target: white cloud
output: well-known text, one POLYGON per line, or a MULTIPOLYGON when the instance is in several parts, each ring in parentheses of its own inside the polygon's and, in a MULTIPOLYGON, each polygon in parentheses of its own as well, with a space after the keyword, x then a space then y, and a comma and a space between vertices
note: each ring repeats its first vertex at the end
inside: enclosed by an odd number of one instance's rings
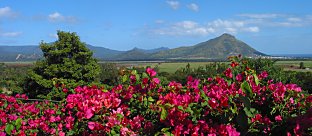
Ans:
POLYGON ((2 17, 13 18, 17 16, 17 14, 16 13, 12 11, 10 7, 2 7, 4 8, 0 8, 0 19, 2 17))
POLYGON ((48 17, 50 21, 54 22, 58 21, 62 21, 66 18, 64 16, 57 12, 54 13, 49 15, 48 17))
POLYGON ((227 27, 226 29, 225 27, 223 33, 227 33, 236 34, 238 30, 235 28, 231 27, 227 27))
POLYGON ((284 16, 280 14, 239 14, 238 16, 251 18, 258 19, 265 19, 272 18, 276 18, 280 16, 284 16))
POLYGON ((178 22, 174 25, 177 27, 185 29, 195 29, 193 28, 197 27, 198 24, 196 22, 190 21, 181 21, 183 22, 178 22))
POLYGON ((158 24, 162 24, 166 22, 163 20, 156 20, 155 23, 158 24))
POLYGON ((206 23, 186 20, 186 21, 175 22, 171 23, 166 22, 158 23, 153 27, 148 27, 147 32, 151 34, 158 35, 183 36, 204 36, 212 34, 231 33, 231 34, 244 33, 256 33, 260 32, 263 28, 286 27, 307 27, 312 26, 312 15, 303 15, 297 16, 299 15, 281 14, 275 14, 239 14, 240 18, 228 19, 217 19, 210 21, 206 23))
POLYGON ((61 14, 57 12, 55 12, 49 15, 48 16, 48 20, 51 22, 61 22, 70 23, 74 23, 78 22, 77 18, 76 18, 72 16, 64 16, 61 14))
POLYGON ((160 35, 164 35, 181 36, 187 35, 191 36, 206 35, 212 32, 214 30, 206 28, 198 25, 198 23, 193 21, 180 21, 182 22, 178 22, 171 24, 165 24, 165 27, 163 27, 156 29, 152 29, 149 31, 153 34, 160 35))
POLYGON ((16 37, 21 35, 23 33, 21 32, 0 32, 0 36, 3 37, 16 37))
POLYGON ((165 24, 157 28, 153 28, 148 30, 153 34, 160 35, 181 36, 204 36, 212 34, 228 33, 235 34, 239 32, 250 32, 255 33, 260 31, 260 28, 257 26, 253 26, 247 25, 242 21, 234 21, 217 19, 217 20, 212 21, 205 24, 201 24, 197 22, 193 21, 183 21, 170 24, 165 24))
POLYGON ((264 27, 303 27, 307 26, 312 25, 312 20, 309 15, 302 16, 287 14, 275 14, 271 13, 273 14, 241 14, 237 16, 243 17, 243 21, 247 24, 252 25, 256 25, 264 27))
POLYGON ((178 1, 167 1, 167 3, 172 9, 177 10, 179 8, 180 4, 178 1))
POLYGON ((302 21, 302 19, 297 17, 291 17, 286 19, 289 21, 294 22, 298 22, 302 21))
POLYGON ((190 4, 186 6, 191 10, 196 11, 196 12, 199 11, 199 6, 197 4, 193 3, 190 4))
POLYGON ((49 34, 49 37, 56 39, 58 39, 58 35, 56 34, 49 34))
POLYGON ((243 30, 249 32, 259 32, 260 31, 259 27, 246 27, 248 28, 244 28, 243 30))
POLYGON ((219 19, 215 20, 211 22, 208 23, 208 25, 216 27, 227 27, 225 28, 234 27, 242 27, 246 24, 242 21, 234 21, 224 20, 219 19))

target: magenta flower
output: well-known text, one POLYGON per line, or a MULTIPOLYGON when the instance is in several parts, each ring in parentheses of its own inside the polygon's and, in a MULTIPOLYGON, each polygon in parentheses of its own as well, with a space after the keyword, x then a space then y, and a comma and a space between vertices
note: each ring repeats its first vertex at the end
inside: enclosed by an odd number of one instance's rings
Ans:
POLYGON ((88 121, 88 127, 90 130, 94 130, 95 126, 95 122, 90 121, 89 123, 88 121))
POLYGON ((150 68, 147 68, 146 71, 149 75, 151 77, 157 76, 156 75, 156 71, 155 73, 154 69, 150 68))
POLYGON ((236 80, 240 82, 243 80, 243 75, 242 74, 238 74, 236 77, 236 80))
POLYGON ((94 115, 91 109, 90 108, 86 110, 85 113, 85 118, 88 119, 89 119, 94 115))
POLYGON ((282 120, 282 119, 281 115, 277 115, 279 116, 275 116, 275 119, 277 122, 281 122, 282 120))
POLYGON ((227 68, 224 72, 224 74, 227 76, 225 77, 232 78, 233 77, 232 70, 229 68, 227 68))

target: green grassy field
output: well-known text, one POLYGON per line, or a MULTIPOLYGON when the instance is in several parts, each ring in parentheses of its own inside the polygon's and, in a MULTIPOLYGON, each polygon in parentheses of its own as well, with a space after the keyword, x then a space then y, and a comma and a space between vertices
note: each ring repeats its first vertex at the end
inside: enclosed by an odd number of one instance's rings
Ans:
POLYGON ((300 66, 300 62, 303 62, 305 67, 310 68, 312 68, 312 60, 306 60, 302 61, 298 60, 293 60, 295 61, 278 61, 277 60, 276 65, 287 66, 292 66, 299 67, 300 66))
MULTIPOLYGON (((213 63, 214 62, 165 62, 163 63, 142 63, 137 65, 142 67, 149 66, 154 67, 157 65, 161 72, 165 72, 174 73, 177 69, 185 67, 188 63, 190 63, 191 68, 196 68, 200 66, 205 66, 205 65, 213 63)), ((312 61, 310 60, 306 60, 302 61, 298 60, 299 61, 295 60, 291 61, 277 61, 275 65, 280 66, 284 68, 284 70, 288 70, 295 71, 305 72, 309 71, 312 72, 312 61), (299 69, 300 63, 301 62, 303 62, 305 67, 309 69, 299 69)), ((226 63, 228 62, 223 62, 226 63)))
MULTIPOLYGON (((191 67, 192 68, 196 68, 200 66, 204 66, 208 64, 215 63, 213 62, 139 62, 133 61, 131 62, 113 62, 111 63, 116 63, 119 65, 121 65, 129 67, 144 67, 149 66, 153 67, 158 66, 158 67, 161 73, 162 72, 174 73, 177 69, 187 67, 185 66, 189 63, 191 67)), ((284 68, 284 70, 303 71, 301 72, 311 71, 312 73, 312 60, 294 60, 288 61, 277 61, 275 64, 284 68), (301 62, 303 62, 305 67, 309 69, 299 69, 300 63, 301 62)), ((10 66, 28 66, 33 64, 35 62, 3 62, 6 64, 10 66)), ((106 63, 104 62, 99 62, 102 63, 106 63)), ((223 63, 227 63, 229 62, 225 62, 223 63)))
POLYGON ((140 66, 148 66, 155 67, 157 65, 160 71, 160 72, 164 72, 173 73, 180 68, 185 68, 187 65, 189 63, 191 68, 196 68, 200 66, 204 66, 208 64, 213 63, 213 62, 167 62, 163 63, 157 63, 143 64, 140 66))

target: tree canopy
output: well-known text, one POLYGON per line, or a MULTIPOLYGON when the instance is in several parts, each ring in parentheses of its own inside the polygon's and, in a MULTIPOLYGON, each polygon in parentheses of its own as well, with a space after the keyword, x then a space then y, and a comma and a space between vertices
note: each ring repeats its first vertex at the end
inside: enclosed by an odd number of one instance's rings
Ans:
POLYGON ((48 94, 55 85, 60 84, 66 85, 66 87, 71 88, 75 87, 78 85, 86 85, 94 81, 100 72, 100 69, 96 59, 92 57, 93 52, 87 48, 85 43, 81 42, 79 36, 75 33, 60 31, 57 32, 58 40, 52 43, 41 42, 40 45, 41 51, 42 49, 44 59, 37 61, 35 65, 31 71, 29 71, 27 82, 25 86, 26 92, 32 97, 37 97, 38 94, 44 95, 48 94))

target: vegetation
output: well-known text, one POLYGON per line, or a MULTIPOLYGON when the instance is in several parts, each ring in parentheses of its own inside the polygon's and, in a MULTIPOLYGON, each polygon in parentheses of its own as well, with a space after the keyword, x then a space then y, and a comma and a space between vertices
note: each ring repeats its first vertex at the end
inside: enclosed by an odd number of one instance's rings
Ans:
POLYGON ((31 65, 14 64, 8 65, 9 64, 0 63, 0 90, 1 90, 4 92, 2 93, 14 95, 19 93, 23 93, 23 86, 25 82, 25 77, 26 79, 27 74, 25 71, 29 70, 31 67, 31 65))
POLYGON ((51 91, 54 86, 59 85, 66 85, 67 88, 74 88, 79 85, 87 85, 93 82, 96 78, 100 71, 99 66, 96 60, 92 56, 93 53, 87 48, 85 44, 81 42, 78 36, 74 33, 58 31, 57 35, 59 39, 55 42, 50 44, 41 42, 40 47, 44 55, 44 59, 36 62, 33 69, 29 73, 25 87, 26 93, 30 98, 34 98, 38 95, 44 96, 49 95, 45 98, 51 99, 51 97, 59 97, 56 91, 51 91))
POLYGON ((118 85, 119 77, 119 69, 118 69, 116 64, 112 63, 100 63, 100 72, 99 76, 101 83, 109 85, 118 85))
POLYGON ((99 88, 95 86, 89 87, 88 86, 74 88, 73 94, 68 93, 64 100, 58 102, 47 101, 43 102, 37 101, 29 103, 26 95, 9 96, 0 94, 0 129, 0 135, 58 135, 62 136, 69 135, 160 135, 230 135, 234 136, 243 135, 311 135, 312 96, 307 94, 294 84, 284 84, 280 82, 267 82, 268 72, 263 72, 256 74, 255 70, 250 69, 245 62, 236 57, 231 58, 231 59, 231 65, 228 65, 225 71, 216 76, 211 77, 205 80, 201 80, 190 76, 187 79, 187 83, 183 85, 177 82, 173 81, 166 85, 159 79, 155 70, 150 67, 141 73, 134 70, 125 73, 120 79, 121 84, 108 88, 99 88))

